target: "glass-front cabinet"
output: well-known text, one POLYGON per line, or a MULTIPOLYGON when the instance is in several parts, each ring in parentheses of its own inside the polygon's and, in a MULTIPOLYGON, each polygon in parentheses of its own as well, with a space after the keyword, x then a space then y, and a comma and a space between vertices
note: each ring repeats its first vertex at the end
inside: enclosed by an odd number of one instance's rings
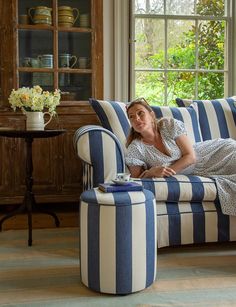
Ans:
POLYGON ((15 39, 15 45, 12 64, 13 64, 13 87, 16 88, 24 86, 29 86, 40 85, 43 89, 51 91, 56 88, 60 89, 62 93, 62 100, 67 101, 87 101, 89 97, 95 96, 101 98, 103 89, 102 79, 102 29, 101 16, 102 0, 19 0, 12 2, 13 26, 13 42, 15 39))
MULTIPOLYGON (((8 98, 12 90, 24 86, 31 87, 38 84, 45 90, 52 91, 59 88, 62 94, 61 101, 51 122, 47 125, 46 129, 65 129, 66 133, 56 138, 44 139, 38 139, 33 142, 34 177, 34 186, 36 201, 44 203, 60 203, 73 202, 77 203, 82 189, 82 165, 73 147, 73 137, 76 130, 82 126, 89 124, 99 124, 98 119, 88 102, 89 97, 103 99, 103 0, 0 0, 0 129, 25 129, 25 116, 21 110, 14 112, 9 103, 8 98)), ((24 153, 25 147, 24 140, 5 138, 1 137, 0 142, 0 212, 2 204, 13 204, 20 203, 24 194, 24 177, 25 170, 24 153)))

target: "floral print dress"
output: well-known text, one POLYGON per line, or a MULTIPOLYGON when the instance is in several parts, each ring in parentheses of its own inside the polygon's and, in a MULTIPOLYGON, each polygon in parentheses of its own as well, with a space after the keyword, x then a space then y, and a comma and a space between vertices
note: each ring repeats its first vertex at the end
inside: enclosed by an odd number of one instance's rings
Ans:
MULTIPOLYGON (((220 138, 201 142, 193 144, 196 156, 196 163, 193 164, 181 171, 181 173, 186 175, 190 174, 214 178, 216 183, 221 206, 223 214, 236 215, 236 141, 232 139, 222 139, 220 138)), ((136 139, 132 141, 127 150, 126 157, 126 164, 129 166, 141 166, 145 169, 148 169, 154 166, 170 166, 177 160, 181 158, 181 152, 175 141, 177 137, 183 134, 186 134, 185 126, 181 121, 171 118, 162 118, 158 123, 159 131, 161 135, 163 143, 169 155, 167 155, 158 150, 155 146, 146 144, 140 140, 136 139)))

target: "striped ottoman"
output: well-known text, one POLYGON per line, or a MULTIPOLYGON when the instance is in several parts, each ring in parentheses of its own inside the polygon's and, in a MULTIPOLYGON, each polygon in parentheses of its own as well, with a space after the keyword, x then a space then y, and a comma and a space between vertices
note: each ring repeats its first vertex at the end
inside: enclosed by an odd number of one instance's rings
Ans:
POLYGON ((154 199, 154 195, 148 190, 128 192, 105 193, 95 188, 81 193, 80 210, 80 243, 81 277, 83 284, 92 289, 99 292, 114 294, 129 294, 143 289, 149 286, 154 282, 156 273, 157 249, 156 226, 156 203, 154 199))

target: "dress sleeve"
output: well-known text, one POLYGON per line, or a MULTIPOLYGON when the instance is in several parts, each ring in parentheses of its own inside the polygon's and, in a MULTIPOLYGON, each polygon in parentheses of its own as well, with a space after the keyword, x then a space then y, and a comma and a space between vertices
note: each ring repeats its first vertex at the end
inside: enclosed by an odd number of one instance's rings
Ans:
POLYGON ((147 169, 147 166, 145 162, 142 158, 143 156, 141 148, 137 143, 132 142, 128 147, 125 158, 125 161, 128 166, 140 166, 145 168, 143 169, 147 169))
POLYGON ((168 118, 164 118, 160 121, 162 121, 161 125, 164 130, 165 130, 168 135, 169 133, 169 137, 175 140, 178 136, 183 135, 187 135, 187 134, 184 123, 182 121, 169 117, 168 118))

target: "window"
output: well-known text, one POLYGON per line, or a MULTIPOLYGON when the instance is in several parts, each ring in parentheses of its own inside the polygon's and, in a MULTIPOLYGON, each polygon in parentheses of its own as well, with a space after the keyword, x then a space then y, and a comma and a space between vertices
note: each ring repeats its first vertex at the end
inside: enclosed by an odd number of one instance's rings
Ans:
POLYGON ((230 0, 132 0, 131 9, 131 47, 130 51, 131 59, 131 100, 137 97, 144 96, 151 104, 166 105, 170 105, 175 104, 175 97, 194 99, 210 99, 223 97, 228 94, 228 77, 230 73, 228 69, 230 61, 230 33, 229 29, 230 19, 230 0))

